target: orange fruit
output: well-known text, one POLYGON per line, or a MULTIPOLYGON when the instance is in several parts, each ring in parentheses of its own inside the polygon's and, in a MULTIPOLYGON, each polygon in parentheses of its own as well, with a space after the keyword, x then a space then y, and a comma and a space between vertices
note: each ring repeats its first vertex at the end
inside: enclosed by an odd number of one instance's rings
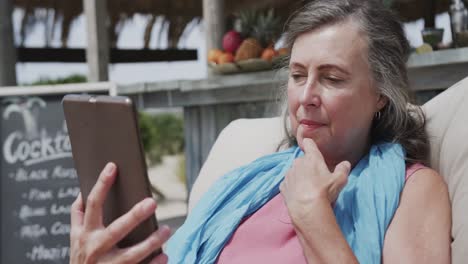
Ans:
POLYGON ((226 63, 230 63, 234 61, 234 55, 231 53, 228 52, 224 53, 219 56, 218 63, 221 64, 226 63))
POLYGON ((223 56, 223 52, 221 50, 217 49, 210 49, 208 53, 208 61, 211 62, 215 63, 219 63, 219 59, 222 54, 223 56))
POLYGON ((289 49, 285 48, 281 48, 277 51, 278 55, 288 55, 289 53, 289 49))
POLYGON ((273 57, 274 57, 278 54, 277 53, 273 48, 267 48, 265 49, 264 49, 262 53, 261 58, 270 62, 272 61, 273 57))

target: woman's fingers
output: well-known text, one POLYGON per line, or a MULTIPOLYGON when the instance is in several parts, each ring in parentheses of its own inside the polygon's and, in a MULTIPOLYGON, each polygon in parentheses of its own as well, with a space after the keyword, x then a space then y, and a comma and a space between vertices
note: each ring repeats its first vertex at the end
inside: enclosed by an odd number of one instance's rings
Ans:
POLYGON ((81 226, 83 223, 84 208, 82 198, 81 191, 78 196, 72 204, 71 207, 71 225, 73 229, 73 226, 81 226))
POLYGON ((303 141, 303 145, 304 149, 303 149, 305 156, 310 157, 315 161, 315 160, 319 160, 324 162, 324 158, 321 152, 315 142, 315 141, 309 138, 304 138, 303 141))
POLYGON ((336 166, 334 171, 333 174, 334 174, 336 178, 340 180, 340 183, 342 183, 343 177, 345 180, 350 173, 351 167, 351 165, 349 161, 342 161, 336 166))
POLYGON ((334 181, 332 186, 331 187, 331 202, 334 202, 337 198, 342 189, 344 188, 347 183, 351 168, 351 164, 347 161, 343 161, 336 166, 335 169, 333 173, 334 177, 334 181))
MULTIPOLYGON (((122 254, 122 258, 124 263, 129 262, 136 263, 141 261, 161 247, 169 239, 171 232, 169 226, 162 226, 156 231, 152 234, 146 239, 136 245, 126 249, 124 249, 124 253, 122 254)), ((162 261, 165 257, 161 254, 152 260, 162 261)), ((166 263, 164 262, 155 262, 158 263, 166 263)))
POLYGON ((72 243, 74 239, 78 236, 81 228, 83 224, 84 212, 84 208, 81 193, 80 193, 71 206, 71 211, 70 213, 71 217, 70 238, 70 242, 72 243))
POLYGON ((93 229, 102 225, 102 210, 105 199, 114 181, 116 173, 116 165, 113 163, 108 163, 100 174, 98 179, 96 183, 89 194, 86 201, 86 206, 85 211, 84 224, 86 229, 93 229))
POLYGON ((106 228, 103 248, 111 248, 121 240, 137 226, 142 222, 152 215, 153 215, 156 209, 156 202, 151 198, 147 198, 137 204, 128 212, 117 219, 113 222, 106 228))
POLYGON ((168 256, 166 254, 162 253, 160 254, 151 261, 150 264, 164 264, 168 263, 168 256))

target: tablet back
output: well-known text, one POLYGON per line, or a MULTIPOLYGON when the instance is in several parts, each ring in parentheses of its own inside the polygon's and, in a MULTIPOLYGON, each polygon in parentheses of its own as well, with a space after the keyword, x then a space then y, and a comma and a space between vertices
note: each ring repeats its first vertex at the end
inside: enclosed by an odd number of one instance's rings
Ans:
MULTIPOLYGON (((62 101, 69 135, 72 147, 73 158, 78 177, 83 199, 85 203, 88 195, 97 180, 100 173, 107 163, 111 161, 118 166, 118 175, 107 197, 104 207, 104 225, 106 226, 114 220, 128 211, 137 203, 147 197, 151 197, 146 165, 139 135, 139 129, 135 107, 129 98, 118 96, 100 96, 94 97, 87 95, 66 95, 62 101)), ((126 247, 142 241, 157 229, 156 217, 150 217, 119 243, 119 247, 126 247)))

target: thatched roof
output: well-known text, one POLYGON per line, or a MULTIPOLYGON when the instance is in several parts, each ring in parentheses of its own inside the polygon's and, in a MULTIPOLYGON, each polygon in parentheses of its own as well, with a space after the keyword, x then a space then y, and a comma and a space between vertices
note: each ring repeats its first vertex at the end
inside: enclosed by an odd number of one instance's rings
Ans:
MULTIPOLYGON (((110 23, 110 39, 111 45, 115 46, 119 34, 123 24, 137 14, 149 15, 144 37, 145 41, 145 46, 149 47, 150 34, 155 23, 157 17, 163 17, 165 22, 170 24, 169 29, 169 36, 170 46, 175 47, 183 32, 187 25, 195 19, 199 22, 202 12, 202 0, 107 0, 110 23)), ((23 43, 27 35, 28 28, 36 23, 46 23, 46 31, 53 32, 53 28, 60 23, 62 28, 61 35, 62 45, 67 47, 67 42, 72 22, 83 12, 83 0, 13 0, 15 7, 19 7, 25 11, 20 31, 23 43), (40 8, 45 8, 49 10, 53 10, 56 12, 36 12, 40 8), (43 21, 50 21, 49 16, 53 16, 53 23, 48 24, 43 21)), ((51 36, 47 36, 50 41, 51 36)))
MULTIPOLYGON (((176 47, 179 40, 183 39, 183 33, 191 30, 187 25, 195 25, 201 21, 202 13, 202 0, 107 0, 110 20, 110 43, 114 48, 123 25, 136 14, 145 14, 149 16, 143 38, 146 48, 149 47, 151 32, 158 18, 162 18, 169 28, 168 33, 169 47, 176 47)), ((56 25, 61 24, 61 36, 62 46, 66 47, 72 23, 83 11, 82 0, 13 0, 15 7, 22 8, 25 12, 20 31, 22 44, 27 37, 29 28, 36 23, 44 23, 46 27, 46 43, 50 42, 56 25), (48 12, 38 12, 37 8, 46 8, 48 12), (54 21, 49 24, 45 21, 54 21)), ((285 18, 299 5, 306 0, 299 1, 295 0, 225 0, 225 9, 228 16, 241 10, 255 8, 275 8, 278 14, 285 18)), ((425 13, 424 7, 427 6, 428 0, 383 0, 392 3, 392 8, 396 9, 405 21, 409 21, 424 17, 425 13)), ((435 0, 437 13, 448 11, 451 0, 435 0)), ((162 30, 158 35, 161 40, 162 30)))
POLYGON ((401 17, 403 21, 413 21, 427 16, 427 8, 430 8, 431 1, 434 7, 433 13, 438 14, 448 11, 450 7, 452 0, 395 0, 392 4, 392 8, 396 10, 401 17))

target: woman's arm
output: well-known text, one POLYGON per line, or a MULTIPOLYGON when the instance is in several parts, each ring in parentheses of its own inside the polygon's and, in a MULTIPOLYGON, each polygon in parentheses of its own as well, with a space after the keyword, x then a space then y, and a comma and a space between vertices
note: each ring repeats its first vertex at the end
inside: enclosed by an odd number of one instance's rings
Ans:
POLYGON ((435 263, 439 264, 450 263, 451 256, 450 252, 451 238, 451 209, 448 191, 445 183, 440 175, 432 169, 420 169, 413 174, 407 181, 401 195, 400 204, 386 233, 383 252, 383 263, 424 263, 428 264, 435 263))
MULTIPOLYGON (((420 169, 411 176, 406 183, 402 193, 399 206, 385 236, 383 254, 383 264, 415 263, 438 264, 450 263, 451 227, 451 207, 447 187, 441 176, 432 169, 420 169)), ((310 264, 318 261, 322 263, 358 263, 354 255, 343 236, 338 226, 332 209, 327 200, 315 202, 303 215, 295 215, 293 221, 299 239, 304 249, 304 253, 310 264)))
POLYGON ((298 238, 302 246, 304 254, 308 263, 347 263, 345 264, 359 263, 344 237, 338 225, 332 208, 330 204, 327 200, 316 200, 308 211, 304 211, 304 215, 299 215, 291 216, 298 238))
POLYGON ((307 138, 303 140, 304 152, 304 156, 295 160, 280 187, 280 191, 283 196, 298 237, 301 244, 308 263, 358 263, 358 262, 342 233, 336 221, 335 217, 331 204, 335 202, 340 191, 346 184, 350 170, 350 166, 349 162, 343 162, 337 165, 334 171, 330 173, 321 153, 313 140, 307 138))

